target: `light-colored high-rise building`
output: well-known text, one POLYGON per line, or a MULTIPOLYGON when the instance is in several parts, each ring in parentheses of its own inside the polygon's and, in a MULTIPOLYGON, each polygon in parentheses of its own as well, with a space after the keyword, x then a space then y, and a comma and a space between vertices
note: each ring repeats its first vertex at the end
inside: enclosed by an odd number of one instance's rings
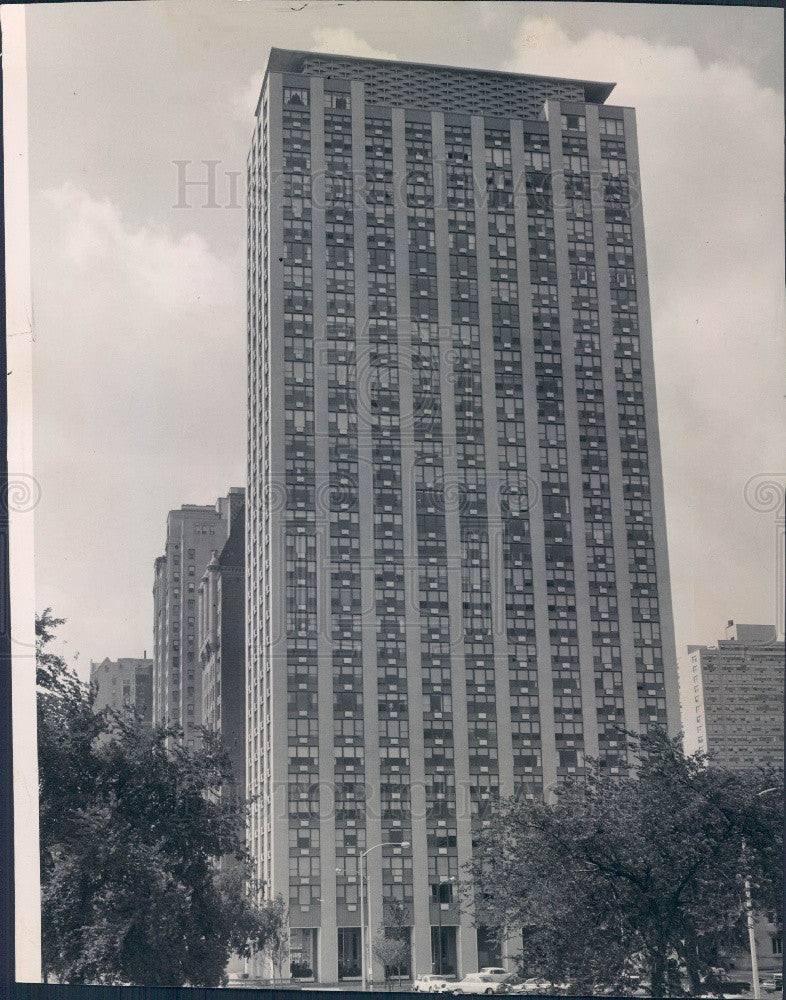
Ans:
POLYGON ((198 587, 213 550, 223 546, 227 538, 229 521, 228 512, 233 493, 243 493, 242 488, 233 488, 227 497, 219 498, 215 505, 184 505, 168 514, 165 554, 155 560, 153 595, 154 625, 153 723, 180 727, 187 745, 193 745, 202 722, 202 674, 197 643, 198 587))
POLYGON ((147 658, 146 651, 142 658, 119 658, 114 661, 108 658, 98 662, 91 662, 90 671, 90 680, 96 687, 95 710, 99 711, 107 707, 120 711, 129 710, 135 713, 143 725, 150 726, 152 719, 152 683, 153 661, 147 658))
POLYGON ((248 165, 248 502, 247 507, 248 791, 255 796, 249 833, 261 880, 289 902, 293 957, 323 983, 360 975, 359 869, 365 854, 369 888, 364 925, 372 942, 393 899, 404 903, 413 927, 411 973, 472 971, 501 957, 459 904, 457 889, 482 809, 498 794, 546 795, 559 779, 580 773, 589 754, 612 770, 626 767, 622 729, 680 728, 659 446, 635 111, 605 103, 614 85, 273 49, 262 87, 248 165))
POLYGON ((719 639, 716 646, 690 646, 680 665, 680 694, 685 751, 691 753, 699 750, 709 755, 710 762, 733 769, 764 767, 782 768, 784 752, 784 640, 777 641, 775 626, 739 624, 729 620, 725 639, 719 639))

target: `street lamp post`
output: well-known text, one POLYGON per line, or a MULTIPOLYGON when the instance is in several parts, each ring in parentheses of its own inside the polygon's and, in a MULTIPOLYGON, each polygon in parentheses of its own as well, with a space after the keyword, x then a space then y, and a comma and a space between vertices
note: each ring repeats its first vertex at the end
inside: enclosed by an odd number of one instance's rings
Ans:
MULTIPOLYGON (((758 961, 754 927, 754 922, 750 876, 746 873, 744 882, 745 896, 745 903, 751 961, 751 971, 753 982, 754 996, 755 1000, 759 1000, 760 996, 760 987, 758 971, 758 961)), ((744 855, 746 847, 744 838, 742 843, 744 855)))
MULTIPOLYGON (((371 950, 369 949, 368 963, 369 975, 367 975, 367 970, 365 908, 364 875, 364 862, 370 852, 377 849, 392 846, 406 848, 411 845, 407 840, 402 842, 385 842, 374 845, 359 855, 359 863, 360 915, 361 923, 361 974, 363 991, 367 989, 369 977, 373 983, 373 968, 371 958, 371 950)), ((369 896, 369 935, 371 930, 370 923, 370 893, 369 896)), ((368 883, 368 872, 366 867, 366 883, 368 883)))
POLYGON ((365 898, 363 874, 363 864, 365 855, 363 852, 359 858, 359 883, 360 905, 361 937, 361 965, 362 987, 366 991, 367 985, 365 963, 365 898))
MULTIPOLYGON (((758 969, 758 960, 755 936, 753 907, 750 877, 746 870, 744 882, 746 917, 748 931, 751 962, 751 973, 753 982, 754 1000, 760 1000, 761 993, 758 969)), ((757 797, 780 790, 777 786, 773 786, 757 793, 757 797)), ((743 836, 742 842, 743 858, 745 857, 746 843, 743 836)))

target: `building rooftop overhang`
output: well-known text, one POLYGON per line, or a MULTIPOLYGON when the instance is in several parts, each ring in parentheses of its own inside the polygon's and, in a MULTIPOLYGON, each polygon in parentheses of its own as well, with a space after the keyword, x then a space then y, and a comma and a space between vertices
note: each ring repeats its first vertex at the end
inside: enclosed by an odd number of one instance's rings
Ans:
MULTIPOLYGON (((370 58, 312 51, 271 48, 262 86, 263 90, 269 72, 291 73, 295 74, 302 73, 304 62, 308 59, 340 60, 357 66, 368 65, 382 67, 399 66, 410 69, 430 70, 487 77, 491 79, 539 83, 569 84, 582 88, 586 102, 600 104, 604 103, 616 85, 615 83, 593 81, 569 78, 517 73, 468 67, 370 58)), ((257 104, 257 115, 260 110, 257 104)))

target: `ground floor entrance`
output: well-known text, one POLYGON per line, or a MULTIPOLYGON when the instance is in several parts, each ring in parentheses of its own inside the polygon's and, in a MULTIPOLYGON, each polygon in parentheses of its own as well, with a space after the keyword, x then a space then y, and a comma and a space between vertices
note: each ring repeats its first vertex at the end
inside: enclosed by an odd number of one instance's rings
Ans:
POLYGON ((316 928, 298 928, 292 927, 290 931, 290 973, 293 979, 311 979, 315 980, 319 979, 318 962, 317 936, 318 932, 316 928))
POLYGON ((454 926, 432 926, 431 933, 432 969, 435 974, 454 976, 458 974, 458 959, 457 936, 458 928, 454 926))
POLYGON ((500 942, 497 936, 488 931, 487 929, 481 926, 477 930, 478 968, 491 967, 500 967, 502 964, 502 952, 500 942))
POLYGON ((362 974, 361 961, 361 931, 359 927, 340 927, 338 931, 338 980, 360 978, 362 974))

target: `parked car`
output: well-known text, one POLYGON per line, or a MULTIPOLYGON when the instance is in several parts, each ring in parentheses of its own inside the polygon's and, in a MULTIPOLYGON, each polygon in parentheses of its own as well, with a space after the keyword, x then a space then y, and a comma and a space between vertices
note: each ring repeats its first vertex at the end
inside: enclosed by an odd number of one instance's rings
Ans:
POLYGON ((413 990, 419 992, 427 992, 432 993, 449 992, 455 986, 455 982, 448 977, 442 975, 432 974, 426 974, 417 977, 414 981, 413 986, 413 990))
POLYGON ((767 977, 761 979, 760 982, 761 987, 765 992, 772 993, 782 992, 783 988, 783 974, 779 972, 776 972, 767 977))
POLYGON ((519 995, 532 992, 530 985, 534 980, 524 978, 520 976, 513 976, 503 984, 501 992, 519 995))
POLYGON ((746 998, 752 991, 752 983, 742 980, 727 980, 722 982, 710 992, 701 995, 714 998, 728 998, 728 1000, 736 1000, 736 998, 746 998))
POLYGON ((499 981, 491 974, 479 973, 474 973, 466 976, 459 982, 452 984, 454 994, 472 993, 487 994, 492 994, 505 992, 504 987, 505 984, 499 981))
POLYGON ((501 985, 503 986, 502 992, 520 995, 535 995, 552 991, 552 984, 543 978, 537 977, 531 977, 525 978, 518 976, 513 976, 501 985))
POLYGON ((722 992, 724 997, 729 996, 733 997, 746 995, 752 991, 752 984, 744 980, 739 981, 733 980, 726 980, 721 985, 722 992))
POLYGON ((528 980, 529 988, 528 992, 536 994, 544 994, 549 996, 558 995, 564 995, 570 993, 572 989, 572 984, 566 981, 552 982, 541 978, 537 978, 533 980, 528 980))
POLYGON ((479 974, 491 976, 498 982, 505 982, 513 978, 513 974, 501 967, 484 967, 479 970, 479 974))

